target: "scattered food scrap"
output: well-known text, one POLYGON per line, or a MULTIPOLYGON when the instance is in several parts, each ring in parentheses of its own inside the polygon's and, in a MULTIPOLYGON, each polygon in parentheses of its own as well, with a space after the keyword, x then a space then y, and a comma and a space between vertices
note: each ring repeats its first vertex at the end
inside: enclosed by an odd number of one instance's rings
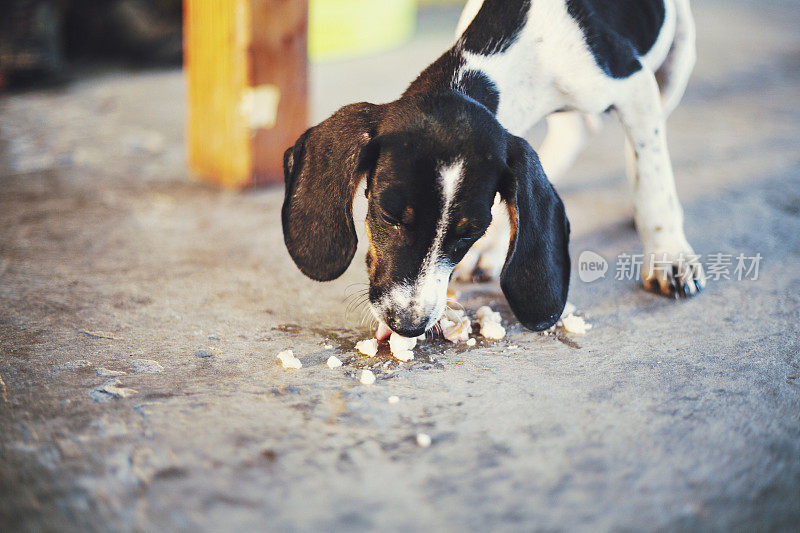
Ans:
POLYGON ((410 338, 401 336, 396 333, 392 332, 390 336, 389 342, 389 346, 392 353, 400 352, 413 349, 417 343, 417 338, 410 338))
POLYGON ((417 343, 418 338, 410 338, 404 337, 392 332, 389 339, 389 347, 394 357, 401 361, 406 362, 414 359, 413 349, 417 343))
POLYGON ((448 308, 439 322, 443 335, 448 341, 456 343, 469 340, 469 336, 472 332, 471 321, 463 310, 455 310, 448 308))
POLYGON ((561 320, 565 331, 576 334, 585 334, 593 326, 585 322, 585 320, 581 317, 570 314, 561 320))
POLYGON ((388 403, 391 404, 395 404, 399 403, 400 400, 398 396, 394 395, 393 395, 389 397, 388 398, 388 403))
POLYGON ((470 347, 472 347, 476 345, 477 343, 475 338, 471 338, 466 341, 466 345, 470 347))
POLYGON ((371 385, 375 383, 376 379, 375 374, 371 370, 367 369, 363 369, 360 376, 360 383, 367 385, 371 385))
POLYGON ((476 312, 476 317, 479 322, 484 321, 501 322, 501 317, 499 313, 494 311, 488 306, 481 306, 476 312))
POLYGON ((369 357, 373 357, 377 354, 378 348, 378 339, 368 339, 357 342, 355 346, 356 350, 365 355, 369 357))
POLYGON ((481 335, 487 339, 494 340, 499 340, 504 338, 506 334, 505 328, 501 324, 493 322, 486 322, 481 325, 481 335))
POLYGON ((426 448, 430 446, 432 442, 432 440, 430 436, 424 433, 418 433, 416 437, 417 444, 422 448, 426 448))
POLYGON ((403 362, 408 362, 414 359, 414 353, 410 350, 405 350, 398 352, 393 352, 393 356, 397 359, 403 362))
POLYGON ((334 348, 334 346, 330 344, 326 344, 322 347, 326 350, 330 350, 334 348))
POLYGON ((330 356, 326 362, 326 365, 331 369, 340 367, 343 365, 342 361, 335 356, 330 356))
POLYGON ((476 311, 476 316, 480 325, 480 331, 481 335, 488 339, 497 340, 504 338, 506 334, 505 328, 501 325, 502 319, 499 313, 494 311, 489 306, 482 306, 476 311))
POLYGON ((292 350, 285 350, 278 353, 277 357, 281 362, 283 368, 288 369, 299 369, 302 367, 302 363, 296 358, 295 358, 292 350))

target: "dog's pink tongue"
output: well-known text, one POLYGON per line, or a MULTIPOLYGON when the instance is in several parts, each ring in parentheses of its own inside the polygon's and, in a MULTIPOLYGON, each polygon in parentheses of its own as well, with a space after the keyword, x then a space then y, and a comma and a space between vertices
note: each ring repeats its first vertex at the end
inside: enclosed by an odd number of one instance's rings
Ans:
POLYGON ((381 321, 378 326, 375 334, 375 338, 380 341, 385 339, 389 337, 392 332, 388 326, 381 321))

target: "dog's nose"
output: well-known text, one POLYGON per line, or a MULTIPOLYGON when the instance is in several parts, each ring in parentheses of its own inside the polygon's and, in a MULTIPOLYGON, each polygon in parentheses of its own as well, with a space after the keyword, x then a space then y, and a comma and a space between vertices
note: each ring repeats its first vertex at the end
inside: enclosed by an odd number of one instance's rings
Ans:
POLYGON ((421 321, 415 320, 401 312, 392 311, 387 312, 386 323, 393 332, 405 337, 416 337, 423 334, 426 330, 427 320, 421 321))
POLYGON ((401 326, 389 326, 393 331, 399 335, 410 338, 417 337, 425 333, 425 325, 414 328, 409 328, 401 326))

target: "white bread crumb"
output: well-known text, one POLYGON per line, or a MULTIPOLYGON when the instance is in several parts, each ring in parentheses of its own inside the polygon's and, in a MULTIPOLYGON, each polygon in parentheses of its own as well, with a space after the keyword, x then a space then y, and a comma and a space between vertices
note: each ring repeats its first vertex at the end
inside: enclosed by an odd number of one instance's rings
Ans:
POLYGON ((375 375, 371 370, 367 369, 363 369, 360 378, 360 383, 367 385, 371 385, 375 383, 376 379, 375 375))
POLYGON ((355 346, 356 350, 365 355, 369 357, 373 357, 377 354, 378 348, 378 340, 374 338, 372 339, 368 339, 357 342, 355 346))
POLYGON ((500 324, 496 322, 488 322, 488 321, 481 324, 481 335, 488 339, 493 340, 498 340, 504 338, 506 334, 505 328, 500 324))
POLYGON ((393 352, 393 356, 397 359, 404 362, 408 362, 414 359, 414 353, 410 350, 404 350, 399 352, 393 352))
POLYGON ((471 347, 476 345, 476 340, 475 338, 471 338, 466 341, 466 345, 471 347))
POLYGON ((444 319, 441 324, 443 335, 447 340, 456 343, 460 341, 467 341, 472 330, 470 318, 464 316, 459 317, 454 317, 458 321, 453 321, 444 319))
POLYGON ((506 334, 505 328, 501 325, 502 319, 499 313, 494 311, 489 306, 482 306, 476 313, 480 326, 480 331, 481 335, 488 339, 497 340, 504 338, 506 334))
POLYGON ((477 310, 476 315, 479 322, 486 322, 486 321, 499 323, 502 321, 501 317, 499 313, 494 311, 488 306, 482 306, 477 310))
POLYGON ((393 395, 389 397, 388 398, 388 403, 391 404, 395 404, 399 403, 400 400, 398 396, 393 395))
POLYGON ((411 350, 416 346, 417 342, 417 338, 410 338, 401 336, 396 333, 392 332, 389 339, 389 346, 392 353, 396 353, 411 350))
POLYGON ((340 367, 343 365, 342 361, 335 356, 330 356, 326 362, 326 364, 329 368, 333 369, 334 368, 340 367))
POLYGON ((417 444, 422 448, 426 448, 430 446, 432 441, 430 436, 424 433, 418 433, 416 437, 417 444))
POLYGON ((283 368, 288 369, 299 369, 302 367, 302 363, 298 359, 294 357, 292 350, 285 350, 278 353, 277 357, 281 362, 283 368))
POLYGON ((568 332, 576 334, 585 334, 593 325, 586 323, 582 317, 571 315, 563 318, 562 321, 564 329, 568 332))

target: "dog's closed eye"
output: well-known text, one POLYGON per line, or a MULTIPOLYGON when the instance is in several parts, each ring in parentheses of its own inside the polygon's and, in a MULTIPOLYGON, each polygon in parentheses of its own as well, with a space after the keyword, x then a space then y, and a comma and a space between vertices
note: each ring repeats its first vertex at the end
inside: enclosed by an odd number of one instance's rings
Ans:
POLYGON ((413 225, 415 217, 415 213, 413 207, 407 206, 398 214, 394 214, 393 213, 385 210, 380 214, 383 221, 390 225, 400 227, 398 226, 403 226, 407 227, 413 225))

